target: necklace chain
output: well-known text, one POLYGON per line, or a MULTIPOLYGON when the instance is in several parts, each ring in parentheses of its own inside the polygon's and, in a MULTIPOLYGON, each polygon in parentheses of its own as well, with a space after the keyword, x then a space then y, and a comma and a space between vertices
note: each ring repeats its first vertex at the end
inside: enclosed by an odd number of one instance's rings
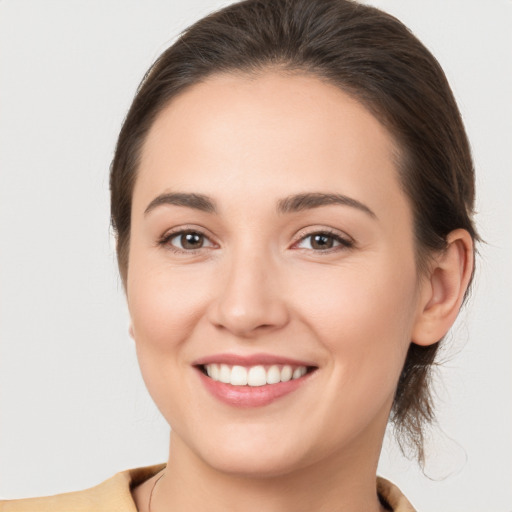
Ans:
POLYGON ((154 490, 155 490, 157 484, 163 476, 164 476, 165 472, 163 474, 158 477, 153 485, 153 486, 150 493, 148 505, 148 512, 151 512, 151 502, 154 490))

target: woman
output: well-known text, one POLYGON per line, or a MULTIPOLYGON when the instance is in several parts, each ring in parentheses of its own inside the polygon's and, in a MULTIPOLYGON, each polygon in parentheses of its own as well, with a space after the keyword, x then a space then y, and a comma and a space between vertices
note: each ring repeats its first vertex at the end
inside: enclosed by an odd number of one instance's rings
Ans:
POLYGON ((140 367, 149 392, 172 429, 168 464, 125 472, 91 490, 48 498, 4 502, 1 510, 227 510, 414 510, 406 497, 392 484, 375 476, 386 423, 391 419, 402 443, 409 442, 423 459, 423 428, 434 418, 428 381, 439 343, 455 320, 472 279, 475 232, 473 223, 474 175, 468 143, 452 93, 436 60, 399 21, 375 9, 341 0, 250 0, 227 7, 195 24, 157 60, 144 79, 121 130, 111 170, 111 203, 120 272, 124 283, 140 367))

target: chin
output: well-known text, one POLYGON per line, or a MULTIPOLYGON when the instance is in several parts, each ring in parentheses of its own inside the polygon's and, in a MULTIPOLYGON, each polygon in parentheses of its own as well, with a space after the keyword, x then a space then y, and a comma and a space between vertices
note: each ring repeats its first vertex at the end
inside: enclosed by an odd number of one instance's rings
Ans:
POLYGON ((259 442, 253 438, 238 441, 231 439, 208 446, 196 447, 196 454, 206 465, 219 472, 241 477, 262 478, 274 477, 290 473, 302 466, 306 465, 305 454, 291 446, 283 446, 282 440, 280 443, 273 442, 269 439, 259 442))
POLYGON ((297 460, 290 460, 290 458, 278 457, 274 455, 262 455, 260 454, 256 457, 250 457, 239 454, 231 454, 212 457, 208 459, 203 459, 211 468, 219 472, 242 478, 269 478, 286 475, 292 472, 300 467, 297 460))

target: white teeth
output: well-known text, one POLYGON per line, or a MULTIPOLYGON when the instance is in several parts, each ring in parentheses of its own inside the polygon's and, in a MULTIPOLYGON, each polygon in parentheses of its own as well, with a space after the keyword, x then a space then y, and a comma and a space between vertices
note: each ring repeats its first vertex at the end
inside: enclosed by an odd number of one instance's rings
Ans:
POLYGON ((281 371, 281 381, 284 382, 291 380, 293 372, 292 367, 288 365, 284 365, 281 371))
POLYGON ((267 384, 272 384, 279 383, 281 380, 281 372, 278 366, 274 365, 269 368, 267 372, 266 379, 267 384))
POLYGON ((231 379, 231 369, 228 365, 222 364, 220 366, 218 380, 223 383, 230 383, 231 379))
POLYGON ((296 379, 301 377, 307 373, 307 368, 303 366, 296 368, 293 372, 292 379, 296 379))
POLYGON ((276 384, 280 382, 285 382, 302 377, 307 373, 307 366, 292 367, 291 365, 272 365, 266 369, 263 365, 258 365, 246 368, 238 365, 231 366, 226 364, 209 364, 204 366, 206 373, 213 380, 236 386, 244 386, 248 385, 254 387, 263 386, 267 384, 276 384))
POLYGON ((264 366, 255 366, 251 367, 248 373, 247 382, 249 386, 262 386, 267 384, 266 377, 266 372, 264 366))
POLYGON ((231 379, 230 384, 237 386, 247 385, 247 373, 248 375, 247 369, 241 366, 233 366, 232 370, 231 371, 231 379))
POLYGON ((210 371, 209 375, 212 379, 217 380, 219 380, 220 370, 218 365, 217 364, 213 364, 211 365, 207 365, 210 367, 210 371))

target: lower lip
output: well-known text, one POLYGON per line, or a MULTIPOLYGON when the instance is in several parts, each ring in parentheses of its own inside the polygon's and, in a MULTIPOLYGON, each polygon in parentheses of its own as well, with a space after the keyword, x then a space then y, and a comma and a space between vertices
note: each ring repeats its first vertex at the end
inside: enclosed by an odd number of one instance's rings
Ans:
POLYGON ((300 378, 274 384, 259 386, 235 386, 217 381, 213 380, 198 369, 199 376, 207 390, 215 397, 221 401, 231 406, 238 407, 261 407, 269 404, 291 393, 307 382, 308 377, 312 374, 308 373, 300 378))

